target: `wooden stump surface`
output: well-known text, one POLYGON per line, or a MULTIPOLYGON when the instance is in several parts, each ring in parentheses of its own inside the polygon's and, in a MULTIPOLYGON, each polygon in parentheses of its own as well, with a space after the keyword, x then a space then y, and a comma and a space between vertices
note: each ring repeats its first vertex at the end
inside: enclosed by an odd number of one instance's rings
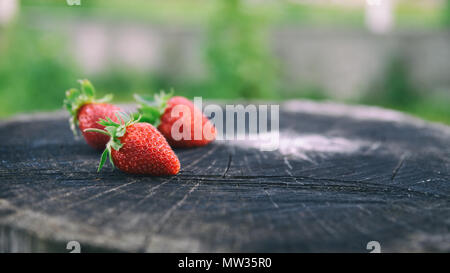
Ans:
POLYGON ((379 241, 382 252, 413 251, 450 252, 450 127, 430 123, 393 111, 370 107, 299 101, 289 101, 280 106, 280 145, 277 151, 262 151, 252 142, 217 141, 211 145, 197 149, 176 150, 182 165, 180 174, 171 178, 129 175, 107 166, 101 173, 95 173, 100 153, 93 150, 81 139, 75 141, 69 128, 66 114, 62 112, 19 116, 0 122, 0 251, 45 251, 66 252, 66 242, 74 240, 80 242, 83 251, 182 252, 370 252, 366 248, 368 241, 379 241))

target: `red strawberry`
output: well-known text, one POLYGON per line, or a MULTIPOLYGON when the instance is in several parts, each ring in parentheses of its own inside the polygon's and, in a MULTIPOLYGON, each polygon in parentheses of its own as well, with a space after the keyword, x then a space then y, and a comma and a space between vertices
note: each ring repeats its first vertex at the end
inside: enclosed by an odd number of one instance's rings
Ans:
POLYGON ((130 116, 120 112, 117 114, 120 122, 115 122, 108 118, 99 122, 101 125, 105 126, 105 130, 102 130, 94 128, 86 129, 87 132, 96 132, 104 134, 110 138, 105 150, 102 155, 98 171, 102 168, 108 156, 109 156, 112 165, 125 172, 134 174, 167 175, 174 175, 178 173, 180 169, 180 164, 179 160, 161 133, 155 127, 148 123, 140 123, 136 121, 130 116))
POLYGON ((64 105, 71 115, 70 122, 71 128, 75 136, 77 135, 76 126, 74 125, 78 125, 87 143, 95 149, 104 149, 109 140, 109 137, 95 132, 85 132, 84 129, 91 128, 104 129, 104 126, 98 124, 99 119, 104 119, 108 117, 114 121, 118 121, 115 115, 116 112, 121 111, 119 107, 103 102, 110 100, 113 96, 109 95, 100 100, 95 100, 95 90, 91 83, 87 80, 80 80, 81 86, 81 90, 75 89, 76 88, 71 89, 66 92, 66 98, 64 101, 64 105))
POLYGON ((155 94, 153 101, 135 94, 135 99, 140 102, 139 113, 142 117, 142 121, 150 123, 157 127, 167 140, 170 145, 175 148, 186 148, 206 145, 214 140, 216 136, 216 130, 214 126, 204 114, 188 99, 180 96, 171 97, 171 94, 166 94, 162 92, 159 94, 155 94), (199 121, 193 121, 196 117, 199 121))

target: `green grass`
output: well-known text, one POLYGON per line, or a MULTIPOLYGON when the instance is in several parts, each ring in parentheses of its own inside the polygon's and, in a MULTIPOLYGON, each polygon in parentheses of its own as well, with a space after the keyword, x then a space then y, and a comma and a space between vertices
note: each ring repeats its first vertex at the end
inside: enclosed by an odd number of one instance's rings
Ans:
MULTIPOLYGON (((111 0, 82 1, 82 6, 68 6, 63 0, 21 0, 23 12, 36 11, 47 16, 66 18, 70 17, 79 18, 87 17, 100 19, 123 20, 140 20, 154 23, 167 24, 203 24, 208 21, 221 1, 217 0, 135 0, 131 1, 111 0)), ((313 5, 299 2, 295 3, 284 0, 278 1, 266 1, 255 3, 245 3, 245 10, 265 18, 275 24, 298 24, 311 25, 364 27, 364 7, 360 6, 352 7, 334 4, 313 5)), ((401 1, 396 7, 394 14, 397 27, 429 27, 433 28, 445 25, 449 16, 445 6, 428 6, 412 1, 401 1)))
POLYGON ((432 28, 441 27, 445 25, 445 18, 448 16, 444 7, 439 7, 419 5, 412 1, 406 3, 402 2, 397 5, 394 12, 395 16, 396 23, 403 27, 416 28, 432 28))
POLYGON ((441 97, 438 96, 430 98, 423 98, 413 103, 407 105, 395 104, 391 102, 387 101, 383 101, 373 102, 365 100, 361 101, 353 101, 350 103, 354 103, 370 105, 397 110, 414 116, 420 118, 431 121, 445 124, 450 125, 450 95, 446 95, 441 97))
POLYGON ((76 67, 70 59, 65 57, 68 55, 61 43, 61 37, 35 31, 29 29, 19 24, 9 28, 1 29, 0 50, 0 116, 5 116, 20 112, 36 110, 51 110, 61 105, 64 94, 64 90, 71 84, 78 74, 76 67))

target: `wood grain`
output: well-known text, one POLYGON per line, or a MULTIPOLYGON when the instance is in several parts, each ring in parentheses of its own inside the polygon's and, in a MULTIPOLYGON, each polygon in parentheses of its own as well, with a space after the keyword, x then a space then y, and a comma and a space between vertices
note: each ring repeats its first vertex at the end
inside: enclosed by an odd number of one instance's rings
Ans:
POLYGON ((0 122, 0 251, 38 251, 66 252, 66 243, 71 240, 79 241, 84 251, 177 252, 367 252, 366 243, 379 240, 383 252, 413 251, 450 252, 450 130, 447 126, 429 123, 392 111, 377 108, 302 101, 292 101, 280 106, 280 148, 273 152, 260 151, 253 142, 217 141, 210 146, 194 149, 176 150, 182 165, 180 174, 171 178, 128 175, 107 166, 100 174, 95 171, 100 155, 81 140, 73 140, 65 114, 57 113, 23 116, 0 122))

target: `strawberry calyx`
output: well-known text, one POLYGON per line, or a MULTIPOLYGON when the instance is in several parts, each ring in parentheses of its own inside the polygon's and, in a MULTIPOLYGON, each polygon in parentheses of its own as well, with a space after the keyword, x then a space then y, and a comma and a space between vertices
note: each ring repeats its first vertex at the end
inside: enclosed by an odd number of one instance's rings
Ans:
POLYGON ((131 125, 139 122, 140 118, 139 116, 136 120, 132 115, 127 114, 123 112, 116 112, 115 114, 119 122, 114 122, 111 118, 107 117, 106 119, 100 119, 98 123, 106 128, 103 130, 95 128, 89 128, 84 130, 84 132, 95 132, 103 134, 109 136, 110 138, 103 153, 102 153, 100 162, 97 171, 98 172, 101 170, 106 161, 108 157, 112 166, 114 167, 114 165, 111 154, 112 149, 118 151, 122 148, 123 144, 120 142, 119 138, 124 136, 126 132, 126 128, 131 125))
POLYGON ((134 98, 139 104, 138 109, 138 113, 135 114, 135 116, 141 116, 141 122, 151 123, 156 128, 160 123, 160 117, 164 112, 168 104, 169 99, 173 96, 173 89, 168 94, 161 90, 159 94, 155 93, 152 97, 148 95, 143 95, 134 94, 134 98))
POLYGON ((94 87, 88 79, 78 80, 81 85, 81 89, 73 88, 66 91, 66 97, 63 104, 65 109, 69 112, 70 116, 69 122, 72 131, 75 136, 77 136, 76 124, 78 126, 78 112, 81 107, 86 104, 93 103, 101 103, 110 101, 113 95, 109 94, 99 100, 94 97, 96 92, 94 87))

